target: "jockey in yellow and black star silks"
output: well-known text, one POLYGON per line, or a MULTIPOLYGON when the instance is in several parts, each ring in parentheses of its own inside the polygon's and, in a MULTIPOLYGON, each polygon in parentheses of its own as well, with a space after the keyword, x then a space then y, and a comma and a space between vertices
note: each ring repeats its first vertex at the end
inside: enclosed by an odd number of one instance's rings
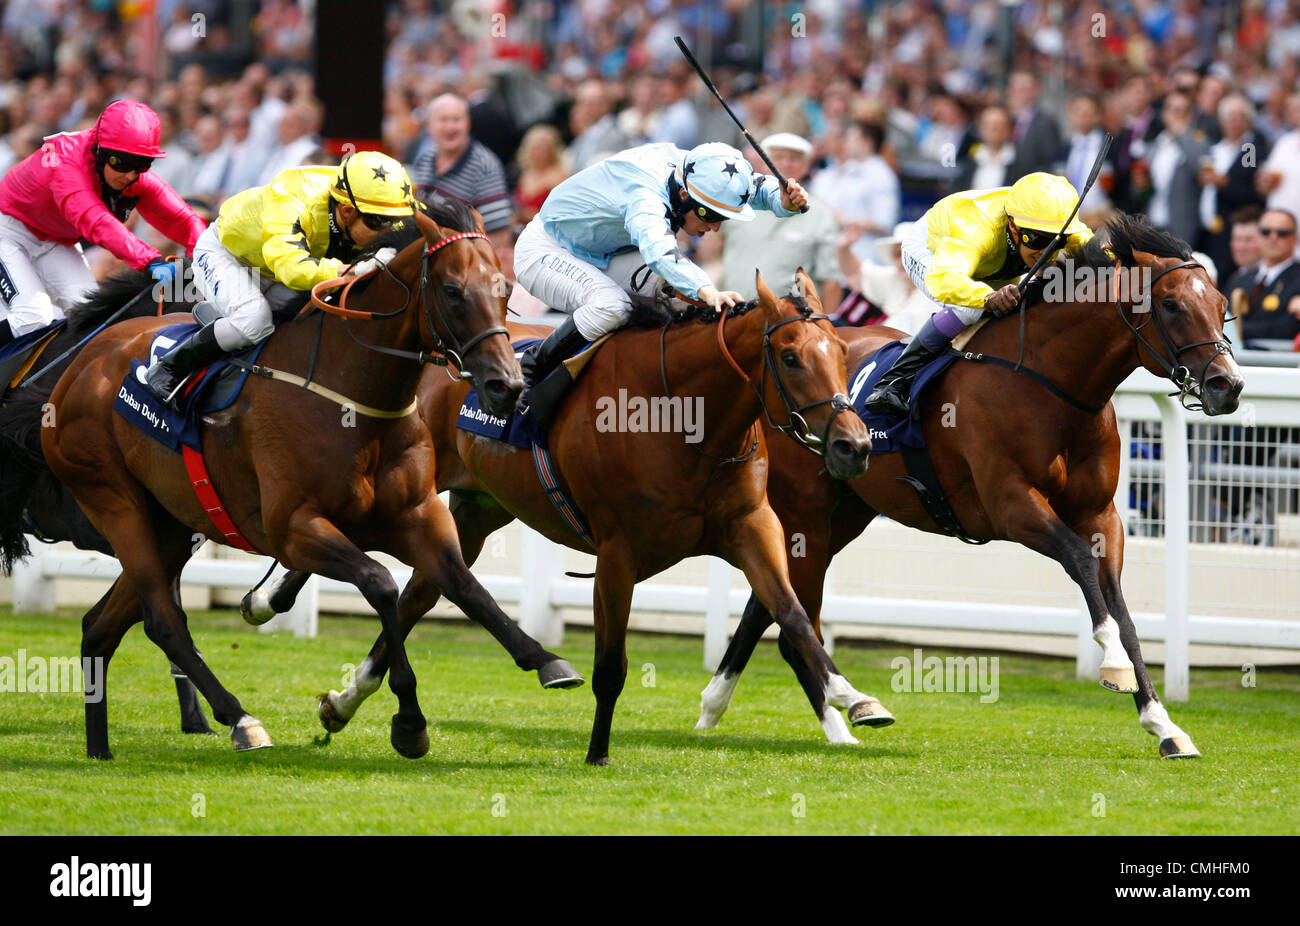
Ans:
MULTIPOLYGON (((258 343, 273 331, 272 310, 263 292, 263 284, 272 280, 304 293, 320 282, 340 276, 365 245, 413 213, 412 185, 402 165, 380 152, 364 151, 345 157, 338 167, 299 167, 282 171, 267 185, 246 190, 225 201, 218 217, 195 243, 193 264, 196 288, 222 317, 196 332, 151 366, 145 380, 157 395, 169 401, 187 375, 232 352, 258 343)), ((388 262, 395 254, 389 247, 352 268, 358 276, 388 262)))
MULTIPOLYGON (((1020 295, 1015 283, 1031 268, 1073 212, 1079 196, 1066 177, 1039 172, 1026 175, 1010 187, 955 193, 941 200, 916 222, 901 243, 903 267, 917 287, 941 307, 919 330, 864 404, 867 410, 877 414, 903 416, 909 413, 908 395, 913 376, 947 348, 952 339, 980 318, 986 309, 1004 310, 1015 306, 1020 295)), ((1075 217, 1066 231, 1065 255, 1074 256, 1093 235, 1090 229, 1075 217)))

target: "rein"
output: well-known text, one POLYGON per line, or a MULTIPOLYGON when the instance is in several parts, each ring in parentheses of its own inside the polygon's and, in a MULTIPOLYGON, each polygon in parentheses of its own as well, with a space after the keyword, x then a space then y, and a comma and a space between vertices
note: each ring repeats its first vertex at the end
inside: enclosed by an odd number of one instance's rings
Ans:
MULTIPOLYGON (((1202 405, 1194 400, 1201 392, 1211 364, 1222 354, 1232 355, 1231 345, 1221 339, 1203 340, 1179 347, 1174 343, 1159 313, 1152 304, 1149 312, 1167 355, 1158 350, 1140 333, 1145 324, 1134 326, 1125 311, 1125 305, 1117 296, 1115 303, 1118 314, 1142 347, 1146 348, 1179 391, 1169 394, 1178 397, 1181 405, 1191 411, 1201 410, 1202 405), (1177 362, 1183 352, 1207 345, 1214 345, 1216 349, 1203 366, 1199 377, 1194 377, 1188 368, 1177 362)), ((952 354, 974 362, 990 363, 1031 378, 1071 406, 1089 414, 1098 414, 1107 406, 1091 406, 1079 400, 1046 376, 1023 365, 1027 306, 1023 302, 1017 308, 988 314, 995 321, 1018 313, 1020 320, 1020 360, 1014 363, 1004 358, 950 348, 952 354)), ((1165 268, 1151 277, 1147 293, 1149 299, 1155 283, 1168 272, 1180 269, 1204 268, 1198 262, 1188 260, 1165 268)), ((1123 268, 1116 262, 1117 271, 1123 268)))
POLYGON ((323 281, 312 287, 309 305, 344 319, 344 328, 355 343, 373 351, 419 363, 448 367, 452 365, 461 371, 458 375, 446 370, 453 381, 473 381, 473 375, 464 369, 464 358, 488 338, 499 335, 508 337, 508 329, 503 326, 491 326, 462 342, 456 337, 440 294, 434 285, 432 265, 436 253, 453 242, 468 239, 490 239, 481 232, 461 232, 444 237, 426 248, 422 257, 420 278, 417 283, 420 306, 434 341, 433 352, 408 351, 371 344, 358 338, 348 322, 352 320, 387 320, 403 314, 411 305, 412 289, 386 266, 380 268, 407 293, 402 308, 386 313, 346 308, 346 301, 351 289, 358 281, 371 279, 379 270, 359 276, 344 276, 323 281), (329 302, 321 295, 323 291, 340 287, 342 291, 336 304, 329 302), (447 341, 442 337, 434 320, 434 313, 447 333, 447 341))

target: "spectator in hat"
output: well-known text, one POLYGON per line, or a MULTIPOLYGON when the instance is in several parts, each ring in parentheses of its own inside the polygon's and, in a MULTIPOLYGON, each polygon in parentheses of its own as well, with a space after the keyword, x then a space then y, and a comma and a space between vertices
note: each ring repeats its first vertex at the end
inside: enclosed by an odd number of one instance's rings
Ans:
MULTIPOLYGON (((794 284, 796 270, 803 268, 814 281, 824 308, 832 312, 843 296, 835 250, 840 231, 832 212, 825 202, 812 197, 807 212, 779 220, 769 212, 757 211, 753 221, 745 223, 724 223, 721 229, 723 264, 721 283, 724 289, 739 292, 747 299, 756 298, 755 269, 761 271, 765 280, 779 293, 794 284)), ((769 135, 761 144, 783 177, 803 183, 810 169, 813 147, 808 140, 791 132, 769 135)), ((767 169, 755 151, 748 149, 745 155, 757 171, 767 169)))

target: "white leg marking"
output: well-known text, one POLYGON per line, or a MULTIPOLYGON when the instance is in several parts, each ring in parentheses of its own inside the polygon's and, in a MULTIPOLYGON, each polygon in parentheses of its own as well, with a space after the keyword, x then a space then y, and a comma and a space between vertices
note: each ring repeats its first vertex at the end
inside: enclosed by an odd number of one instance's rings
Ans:
POLYGON ((383 678, 376 673, 371 659, 368 655, 357 668, 354 677, 353 683, 345 692, 341 693, 331 690, 329 696, 336 711, 344 718, 350 720, 363 702, 378 690, 383 678))
POLYGON ((1120 641, 1118 625, 1114 619, 1107 615, 1093 633, 1093 639, 1103 648, 1103 657, 1100 668, 1133 668, 1133 663, 1124 649, 1120 641))
POLYGON ((846 709, 869 697, 857 691, 841 674, 831 674, 824 689, 824 694, 827 704, 846 709))
POLYGON ((856 744, 860 741, 852 735, 846 722, 839 709, 829 703, 824 706, 821 725, 829 743, 834 744, 856 744))
POLYGON ((701 714, 695 729, 700 730, 714 728, 727 708, 739 678, 739 674, 728 676, 721 672, 714 676, 701 694, 701 714))
POLYGON ((1157 701, 1150 701, 1140 713, 1139 721, 1142 728, 1162 741, 1178 736, 1187 737, 1186 733, 1171 720, 1164 705, 1157 701))

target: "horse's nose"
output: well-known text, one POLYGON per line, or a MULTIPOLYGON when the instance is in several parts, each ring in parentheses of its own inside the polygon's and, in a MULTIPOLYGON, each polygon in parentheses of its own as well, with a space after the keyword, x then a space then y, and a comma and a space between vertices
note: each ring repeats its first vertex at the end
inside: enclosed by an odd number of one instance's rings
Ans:
POLYGON ((1244 377, 1236 373, 1217 375, 1207 379, 1203 388, 1202 401, 1203 407, 1207 415, 1217 415, 1230 413, 1236 410, 1239 404, 1240 396, 1244 388, 1244 377))
POLYGON ((840 437, 831 441, 827 450, 828 470, 832 476, 843 479, 854 478, 866 472, 871 445, 869 437, 854 438, 840 437))
POLYGON ((525 384, 520 376, 512 376, 508 378, 498 377, 487 380, 482 390, 483 395, 491 411, 498 416, 503 416, 513 411, 525 384))

